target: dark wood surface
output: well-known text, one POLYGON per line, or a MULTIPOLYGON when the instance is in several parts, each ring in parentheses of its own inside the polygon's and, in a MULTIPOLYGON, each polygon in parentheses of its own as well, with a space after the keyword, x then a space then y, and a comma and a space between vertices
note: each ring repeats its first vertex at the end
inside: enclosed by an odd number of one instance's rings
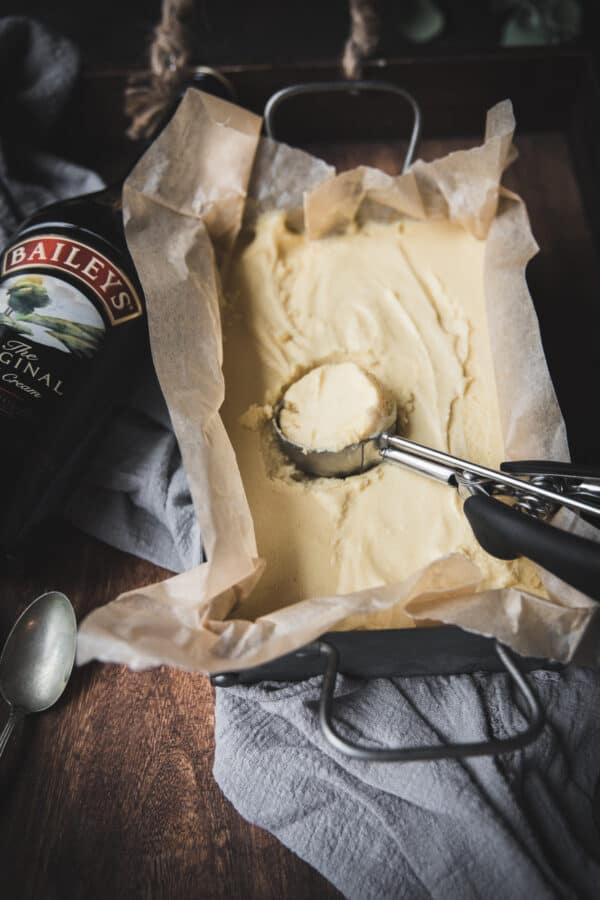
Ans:
MULTIPOLYGON (((213 691, 207 678, 164 668, 135 674, 121 666, 93 664, 75 671, 63 698, 53 710, 25 722, 0 765, 0 859, 2 900, 105 900, 109 898, 228 898, 331 898, 339 896, 317 873, 286 850, 270 834, 245 824, 221 793, 211 776, 213 749, 213 691)), ((119 591, 160 579, 168 573, 77 533, 66 525, 56 525, 49 533, 49 540, 32 573, 2 578, 4 637, 13 616, 7 613, 47 589, 60 588, 71 598, 79 619, 92 608, 113 598, 119 591)))
MULTIPOLYGON (((326 881, 268 834, 244 822, 220 793, 211 776, 213 749, 213 693, 207 678, 167 669, 133 673, 120 666, 93 664, 75 671, 64 697, 55 708, 26 722, 0 765, 0 894, 8 900, 48 900, 156 898, 187 900, 194 898, 236 898, 251 900, 331 898, 340 896, 326 881)), ((548 358, 571 430, 575 457, 592 460, 600 449, 597 423, 587 421, 580 398, 597 379, 600 272, 565 136, 560 130, 521 134, 518 141, 521 155, 507 181, 525 197, 541 252, 530 268, 530 285, 541 318, 548 358)), ((167 573, 79 534, 66 525, 55 524, 25 573, 2 573, 1 639, 20 608, 46 589, 63 589, 74 603, 78 618, 127 589, 154 581, 167 573)), ((401 143, 340 145, 322 142, 317 149, 344 167, 367 161, 394 173, 401 167, 401 143)), ((425 159, 477 141, 479 134, 466 137, 424 141, 420 153, 425 159)))

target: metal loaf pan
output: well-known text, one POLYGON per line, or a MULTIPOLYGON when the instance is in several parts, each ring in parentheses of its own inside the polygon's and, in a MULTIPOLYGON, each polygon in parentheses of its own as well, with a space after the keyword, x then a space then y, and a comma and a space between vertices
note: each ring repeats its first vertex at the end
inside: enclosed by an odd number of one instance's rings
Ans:
MULTIPOLYGON (((539 316, 546 355, 569 430, 573 458, 579 462, 595 462, 600 455, 600 422, 590 419, 581 384, 593 383, 600 369, 600 352, 590 336, 600 327, 600 312, 595 301, 600 280, 596 250, 600 229, 600 187, 591 176, 600 163, 600 97, 592 62, 585 54, 557 52, 526 54, 519 52, 480 61, 391 62, 374 73, 389 83, 380 93, 369 86, 351 92, 337 84, 333 105, 324 77, 332 72, 322 68, 316 95, 302 83, 314 80, 315 70, 289 70, 287 84, 298 83, 290 92, 273 95, 267 105, 269 132, 274 133, 273 118, 277 116, 276 136, 321 154, 345 168, 365 162, 364 154, 405 154, 417 141, 421 120, 409 103, 399 104, 398 98, 408 86, 425 109, 424 134, 433 150, 431 157, 480 139, 483 114, 491 104, 507 95, 513 99, 525 159, 517 179, 510 182, 525 198, 542 250, 527 272, 539 316), (359 121, 367 130, 361 136, 351 131, 359 121), (408 135, 411 122, 414 127, 411 140, 398 140, 398 134, 408 135), (544 174, 552 176, 552 183, 540 181, 544 174), (346 107, 337 102, 343 89, 346 107), (581 321, 588 325, 582 337, 581 321), (462 104, 455 96, 462 89, 462 104), (354 115, 346 114, 352 102, 354 115), (588 222, 583 212, 587 200, 588 222), (568 235, 562 226, 569 221, 568 235), (579 195, 577 179, 584 189, 579 195)), ((324 674, 319 713, 323 733, 340 751, 364 760, 403 761, 486 755, 515 750, 536 738, 544 724, 544 713, 523 671, 556 666, 547 660, 520 658, 517 666, 513 655, 494 640, 449 625, 423 628, 329 633, 311 645, 261 666, 212 676, 212 684, 221 687, 267 681, 291 681, 324 674), (514 737, 471 744, 377 750, 349 743, 335 728, 332 707, 336 672, 360 678, 436 675, 507 671, 525 701, 527 726, 514 737)), ((239 100, 252 107, 268 99, 268 90, 285 87, 285 68, 245 73, 235 70, 228 73, 238 90, 239 100)))

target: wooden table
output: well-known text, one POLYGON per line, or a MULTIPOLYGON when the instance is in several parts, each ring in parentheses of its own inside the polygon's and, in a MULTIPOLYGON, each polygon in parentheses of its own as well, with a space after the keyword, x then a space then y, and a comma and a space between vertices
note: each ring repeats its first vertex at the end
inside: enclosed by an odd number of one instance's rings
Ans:
MULTIPOLYGON (((341 896, 322 877, 264 832, 245 823, 223 797, 212 778, 213 736, 213 691, 207 678, 164 668, 135 674, 120 666, 92 664, 75 672, 63 698, 54 709, 26 722, 0 765, 0 890, 5 900, 58 900, 127 898, 262 900, 330 898, 341 896)), ((542 322, 549 361, 570 426, 576 456, 592 458, 600 452, 597 424, 592 434, 579 413, 581 389, 600 369, 598 344, 600 272, 563 132, 523 134, 518 141, 521 156, 507 182, 525 197, 541 252, 529 269, 530 284, 542 322), (564 315, 574 301, 577 309, 590 311, 584 327, 578 314, 564 315)), ((164 571, 81 535, 67 525, 55 524, 26 574, 1 574, 0 638, 4 638, 17 611, 45 589, 61 589, 73 600, 78 618, 125 590, 165 577, 164 571)), ((359 145, 345 150, 322 143, 320 151, 347 166, 366 161, 394 172, 400 167, 399 148, 388 143, 359 145)), ((470 137, 425 141, 420 152, 425 159, 476 141, 470 137)))
MULTIPOLYGON (((166 668, 134 674, 122 666, 93 664, 75 671, 61 702, 46 714, 26 720, 21 733, 15 736, 0 769, 0 859, 3 900, 60 900, 124 898, 232 898, 337 897, 338 893, 321 877, 265 832, 246 824, 220 792, 211 775, 213 751, 213 690, 208 679, 166 668)), ((163 570, 87 538, 66 525, 55 526, 32 574, 2 578, 3 593, 24 603, 46 589, 61 588, 72 601, 79 619, 98 604, 107 602, 120 591, 167 576, 163 570)), ((8 630, 10 618, 4 606, 3 632, 8 630)))

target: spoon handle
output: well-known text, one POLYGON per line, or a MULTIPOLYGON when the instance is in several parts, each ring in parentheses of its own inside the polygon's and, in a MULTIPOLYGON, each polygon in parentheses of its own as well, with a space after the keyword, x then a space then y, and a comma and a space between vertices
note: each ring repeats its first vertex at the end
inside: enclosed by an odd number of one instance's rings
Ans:
POLYGON ((12 707, 8 718, 2 731, 0 734, 0 755, 1 757, 7 745, 9 739, 17 723, 23 716, 12 707))

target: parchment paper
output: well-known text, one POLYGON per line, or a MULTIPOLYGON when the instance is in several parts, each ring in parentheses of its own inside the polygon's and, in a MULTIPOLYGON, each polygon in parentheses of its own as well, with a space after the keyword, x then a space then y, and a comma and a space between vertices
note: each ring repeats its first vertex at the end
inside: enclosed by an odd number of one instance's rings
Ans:
MULTIPOLYGON (((502 102, 488 112, 485 139, 481 147, 457 152, 430 163, 417 161, 408 173, 395 178, 365 166, 336 176, 328 165, 302 152, 259 136, 260 119, 238 107, 192 90, 186 94, 175 117, 137 165, 125 184, 124 201, 127 241, 145 290, 153 359, 181 449, 202 534, 207 563, 160 583, 126 593, 87 616, 79 631, 78 664, 98 659, 140 668, 163 664, 212 673, 258 665, 296 648, 339 626, 380 627, 400 607, 418 622, 436 620, 497 637, 522 654, 596 663, 598 654, 589 638, 597 617, 597 604, 550 576, 544 575, 549 601, 513 589, 477 593, 479 570, 459 553, 437 560, 402 583, 340 596, 309 598, 251 622, 236 617, 235 605, 251 591, 261 573, 252 520, 234 453, 218 413, 224 396, 219 298, 220 274, 242 223, 273 207, 288 209, 315 239, 356 219, 395 217, 448 218, 486 241, 485 288, 507 458, 569 459, 565 428, 544 358, 537 320, 525 280, 525 266, 537 249, 521 199, 500 187, 501 174, 515 155, 512 141, 514 122, 510 101, 502 102)), ((561 527, 598 533, 565 511, 556 518, 561 527)))

